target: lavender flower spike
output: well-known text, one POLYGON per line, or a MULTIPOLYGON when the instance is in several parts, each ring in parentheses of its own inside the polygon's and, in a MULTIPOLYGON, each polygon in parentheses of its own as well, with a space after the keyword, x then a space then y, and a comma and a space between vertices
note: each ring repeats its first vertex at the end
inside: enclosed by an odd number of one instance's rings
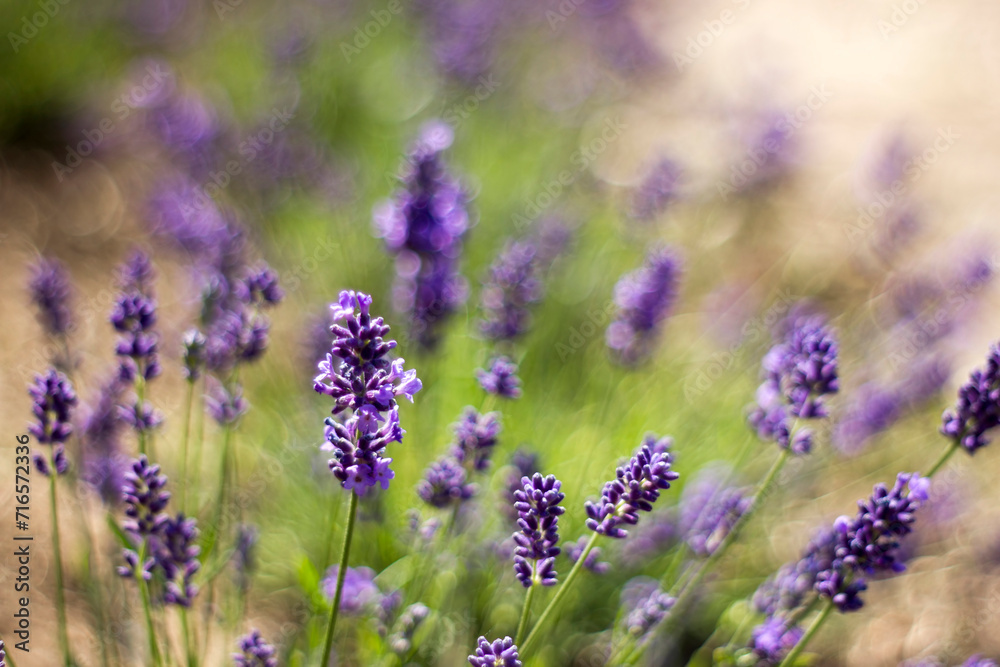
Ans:
POLYGON ((384 239, 388 251, 396 256, 396 280, 393 288, 394 304, 397 310, 409 316, 414 336, 423 346, 434 346, 440 324, 465 301, 468 293, 467 283, 457 270, 464 236, 470 224, 467 208, 468 195, 462 185, 447 172, 442 153, 451 144, 453 133, 449 126, 439 121, 426 125, 411 151, 401 179, 401 187, 392 200, 379 204, 374 213, 374 222, 377 235, 384 239))
POLYGON ((515 492, 515 508, 520 516, 517 521, 520 531, 512 534, 516 545, 514 549, 514 569, 517 577, 526 589, 534 585, 550 586, 556 584, 555 558, 561 551, 556 545, 558 541, 558 517, 566 511, 558 504, 566 496, 560 491, 561 483, 552 475, 543 478, 540 473, 535 473, 532 478, 522 477, 522 490, 515 492))
POLYGON ((5 647, 4 642, 0 639, 0 667, 6 667, 6 658, 5 647))
POLYGON ((757 391, 757 406, 750 412, 749 421, 761 439, 774 441, 782 448, 797 454, 807 454, 812 448, 812 432, 805 428, 795 430, 796 420, 808 420, 826 417, 825 397, 839 392, 838 363, 838 345, 833 333, 819 316, 797 316, 785 322, 785 335, 765 356, 762 362, 764 380, 757 391))
POLYGON ((955 407, 944 413, 941 433, 963 447, 970 455, 990 443, 986 433, 1000 424, 1000 344, 995 343, 990 350, 985 368, 973 370, 968 382, 959 389, 958 401, 955 407))
POLYGON ((495 640, 491 643, 484 637, 479 637, 478 646, 474 655, 470 655, 468 659, 471 667, 522 667, 522 663, 519 658, 517 648, 510 637, 495 640))
POLYGON ((425 479, 420 482, 417 487, 417 492, 421 499, 432 506, 440 508, 463 502, 473 497, 476 491, 476 485, 467 483, 467 474, 465 468, 451 456, 446 456, 431 464, 425 473, 425 479))
POLYGON ((258 630, 254 629, 239 640, 238 645, 241 652, 232 654, 233 660, 236 667, 278 667, 278 660, 275 656, 275 648, 265 641, 258 630))
POLYGON ((78 401, 72 386, 66 376, 51 368, 45 375, 36 375, 33 384, 29 386, 28 392, 33 401, 32 412, 36 420, 28 424, 28 431, 41 444, 52 445, 52 452, 48 458, 36 452, 33 457, 35 467, 41 474, 48 476, 53 468, 58 476, 68 472, 68 461, 65 454, 64 444, 72 432, 71 413, 78 401))
POLYGON ((338 303, 331 305, 333 342, 331 351, 319 365, 319 373, 314 380, 314 390, 334 398, 333 416, 341 415, 342 421, 326 419, 326 441, 322 449, 334 452, 329 462, 330 469, 343 487, 360 495, 377 483, 386 490, 394 474, 389 465, 393 459, 382 456, 388 443, 402 441, 403 431, 399 424, 396 397, 403 396, 412 401, 422 385, 414 370, 403 371, 404 359, 390 360, 388 353, 396 347, 396 341, 383 339, 390 330, 381 317, 372 318, 369 311, 372 300, 370 296, 359 292, 342 291, 338 303))
POLYGON ((672 251, 665 249, 655 249, 648 254, 642 267, 622 277, 615 287, 614 298, 619 314, 606 330, 606 342, 623 363, 634 364, 648 355, 659 333, 660 325, 669 315, 677 296, 680 271, 679 259, 672 251))
POLYGON ((507 357, 502 355, 494 358, 490 361, 488 370, 477 369, 476 376, 480 386, 488 393, 502 398, 515 399, 521 396, 520 380, 517 375, 518 365, 507 357))
POLYGON ((63 336, 68 332, 73 323, 69 305, 71 290, 67 272, 61 263, 54 259, 42 258, 32 266, 29 287, 32 302, 39 308, 38 318, 47 333, 53 336, 63 336))
POLYGON ((656 441, 648 437, 627 464, 617 469, 615 479, 605 484, 600 500, 596 503, 587 501, 585 505, 587 516, 586 526, 599 534, 621 539, 629 534, 620 526, 637 524, 639 511, 650 512, 661 491, 670 488, 670 483, 680 476, 671 469, 672 456, 666 447, 667 438, 656 441))
POLYGON ((899 573, 906 568, 897 557, 897 550, 900 545, 899 539, 912 532, 911 526, 915 520, 915 512, 927 501, 930 480, 915 473, 900 473, 893 488, 889 489, 883 484, 876 485, 870 498, 858 504, 859 509, 855 518, 841 517, 834 523, 833 544, 833 559, 828 569, 816 575, 815 590, 823 597, 830 599, 841 612, 857 610, 864 604, 858 595, 867 587, 864 576, 881 572, 899 573))

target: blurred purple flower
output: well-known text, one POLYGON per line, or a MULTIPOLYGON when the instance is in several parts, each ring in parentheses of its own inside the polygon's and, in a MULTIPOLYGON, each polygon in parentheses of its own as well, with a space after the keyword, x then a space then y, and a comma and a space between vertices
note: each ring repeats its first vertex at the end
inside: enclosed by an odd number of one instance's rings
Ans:
POLYGON ((681 178, 681 170, 678 164, 671 159, 663 158, 648 173, 632 196, 631 209, 631 216, 641 221, 649 221, 663 213, 679 196, 679 186, 681 178))
POLYGON ((618 311, 616 318, 608 327, 606 333, 606 342, 622 362, 630 364, 636 363, 649 355, 658 335, 661 324, 668 317, 677 297, 680 273, 679 258, 670 249, 653 249, 647 256, 642 267, 622 277, 615 286, 614 298, 618 311))
POLYGON ((38 308, 38 319, 47 333, 53 336, 64 336, 74 324, 69 305, 71 290, 68 274, 62 263, 55 259, 42 257, 30 267, 31 275, 29 282, 29 289, 32 301, 38 308))

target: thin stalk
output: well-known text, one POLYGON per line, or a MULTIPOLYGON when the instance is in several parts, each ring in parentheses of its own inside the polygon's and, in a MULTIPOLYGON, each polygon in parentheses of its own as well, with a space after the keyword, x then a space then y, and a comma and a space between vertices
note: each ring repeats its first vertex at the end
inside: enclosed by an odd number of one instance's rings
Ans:
MULTIPOLYGON (((530 615, 530 610, 535 590, 537 586, 533 581, 526 594, 520 620, 515 637, 515 644, 518 644, 526 631, 530 615)), ((533 567, 533 574, 537 564, 533 567)))
POLYGON ((186 661, 187 667, 197 667, 197 658, 195 654, 190 631, 188 614, 186 608, 181 608, 180 611, 182 626, 186 655, 186 661))
POLYGON ((952 443, 933 465, 926 476, 931 477, 941 469, 959 447, 959 443, 957 441, 952 443))
POLYGON ((523 658, 527 655, 529 650, 548 618, 558 607, 573 581, 582 569, 589 554, 595 545, 599 534, 594 532, 584 549, 581 555, 574 565, 566 579, 559 587, 555 595, 538 619, 523 645, 519 647, 519 654, 523 658))
POLYGON ((220 482, 216 500, 214 517, 211 525, 203 560, 207 562, 208 558, 212 554, 220 540, 221 526, 223 519, 224 507, 227 500, 229 481, 230 483, 229 464, 232 434, 232 427, 228 425, 223 428, 223 444, 220 465, 220 482))
POLYGON ((333 639, 340 606, 340 600, 346 573, 358 506, 358 495, 352 492, 349 506, 347 523, 334 597, 332 603, 332 608, 326 634, 321 667, 328 667, 333 643, 333 639))
POLYGON ((87 591, 90 604, 96 615, 98 635, 101 639, 100 645, 101 663, 103 667, 109 667, 108 643, 114 642, 113 638, 108 637, 106 609, 103 597, 101 581, 95 572, 95 561, 98 556, 99 550, 95 547, 96 541, 92 534, 92 529, 88 516, 89 503, 86 497, 78 501, 79 519, 84 528, 83 532, 86 544, 88 578, 87 591))
POLYGON ((188 451, 190 435, 190 425, 194 392, 194 381, 189 381, 187 391, 185 403, 185 409, 183 421, 182 449, 182 477, 180 504, 183 512, 187 513, 187 490, 190 483, 188 476, 188 451))
POLYGON ((151 612, 151 607, 148 583, 142 576, 143 568, 146 556, 146 543, 144 541, 140 552, 136 569, 136 578, 140 592, 147 632, 151 656, 154 664, 158 667, 162 664, 159 648, 156 639, 156 634, 151 612))
POLYGON ((828 618, 834 607, 833 602, 828 600, 820 613, 801 638, 782 661, 778 667, 791 667, 795 662, 798 657, 828 618))
MULTIPOLYGON (((140 368, 136 377, 136 382, 137 410, 141 411, 144 406, 145 400, 145 380, 141 374, 142 372, 140 368)), ((147 439, 145 430, 140 428, 137 432, 138 440, 139 453, 143 455, 151 456, 147 451, 147 439)))
POLYGON ((198 492, 200 488, 200 484, 202 457, 202 452, 204 440, 205 412, 204 393, 203 391, 199 393, 199 408, 197 420, 197 425, 195 430, 196 436, 194 451, 192 481, 191 486, 194 493, 194 503, 195 507, 199 507, 199 503, 198 492))
POLYGON ((57 473, 53 464, 50 471, 50 497, 52 524, 52 533, 55 567, 56 589, 56 604, 57 610, 59 643, 65 667, 69 667, 73 664, 70 658, 65 604, 63 574, 57 505, 56 477, 57 473))

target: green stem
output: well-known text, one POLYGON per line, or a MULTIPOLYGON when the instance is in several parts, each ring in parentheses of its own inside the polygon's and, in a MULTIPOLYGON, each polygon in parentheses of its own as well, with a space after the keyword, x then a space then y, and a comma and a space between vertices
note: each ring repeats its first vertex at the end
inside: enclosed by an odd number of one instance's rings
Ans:
POLYGON ((931 477, 941 469, 959 447, 958 442, 953 442, 945 452, 944 452, 926 475, 926 477, 931 477))
POLYGON ((834 607, 833 602, 828 600, 823 609, 804 634, 780 664, 779 667, 791 667, 795 662, 798 657, 829 616, 834 607))
POLYGON ((227 425, 223 430, 223 443, 219 474, 220 482, 216 500, 214 517, 212 522, 207 540, 203 562, 207 562, 208 558, 212 554, 220 540, 225 505, 227 501, 228 489, 230 479, 229 468, 230 451, 231 447, 232 427, 227 425))
MULTIPOLYGON (((535 590, 537 586, 533 580, 531 585, 528 589, 525 598, 521 616, 515 637, 515 644, 518 644, 526 631, 530 615, 530 610, 535 590)), ((537 564, 533 567, 533 575, 537 564)))
POLYGON ((183 421, 182 452, 181 498, 180 503, 182 511, 187 512, 187 491, 190 481, 188 478, 188 451, 190 431, 190 425, 194 391, 194 381, 189 381, 185 404, 185 409, 183 421))
POLYGON ((566 579, 559 587, 555 595, 538 619, 523 645, 519 647, 519 653, 522 659, 527 655, 529 650, 548 618, 559 605, 574 580, 581 570, 589 554, 595 545, 599 534, 594 532, 566 579))
MULTIPOLYGON (((145 381, 141 374, 141 368, 136 377, 137 411, 141 411, 144 406, 145 400, 145 381)), ((139 453, 148 457, 152 458, 151 454, 147 451, 147 441, 146 432, 140 429, 138 432, 138 441, 139 453)))
POLYGON ((195 430, 196 436, 193 460, 192 482, 190 485, 193 491, 194 497, 194 505, 196 508, 200 507, 198 494, 200 487, 202 456, 202 452, 204 440, 205 411, 204 396, 204 392, 199 392, 199 409, 197 419, 197 425, 195 430))
POLYGON ((139 556, 136 571, 136 578, 140 592, 147 632, 151 656, 154 664, 159 667, 162 663, 158 645, 156 639, 156 634, 151 612, 151 607, 148 583, 143 577, 142 574, 146 557, 146 544, 144 541, 139 556))
POLYGON ((349 556, 357 512, 358 500, 358 495, 351 492, 347 523, 334 597, 332 603, 332 608, 326 635, 321 666, 326 667, 329 663, 333 643, 333 639, 340 606, 340 600, 349 560, 349 556))
POLYGON ((62 562, 57 505, 56 479, 57 473, 53 464, 50 471, 50 495, 55 572, 56 584, 56 601, 58 624, 58 633, 59 643, 65 667, 70 667, 72 663, 70 656, 67 629, 62 562))
POLYGON ((180 611, 182 624, 183 635, 186 653, 187 667, 197 667, 197 658, 194 652, 189 625, 189 621, 187 609, 181 607, 180 611))

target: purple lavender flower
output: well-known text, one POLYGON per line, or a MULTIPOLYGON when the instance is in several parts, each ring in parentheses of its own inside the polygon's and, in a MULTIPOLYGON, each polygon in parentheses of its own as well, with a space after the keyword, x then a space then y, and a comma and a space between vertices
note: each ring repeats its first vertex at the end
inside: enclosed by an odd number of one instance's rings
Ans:
POLYGON ((520 530, 512 535, 516 545, 514 551, 514 569, 517 577, 526 589, 534 585, 550 586, 556 584, 555 558, 560 552, 558 541, 558 517, 566 511, 558 504, 566 496, 560 491, 561 483, 552 475, 545 477, 536 472, 532 478, 522 477, 522 490, 515 492, 515 508, 519 515, 517 522, 520 530))
POLYGON ((797 156, 797 148, 791 126, 787 121, 786 114, 772 110, 761 114, 746 125, 744 137, 745 151, 739 164, 734 165, 729 183, 730 187, 720 185, 720 191, 730 192, 734 190, 744 194, 755 194, 775 186, 788 176, 794 166, 797 156))
POLYGON ((803 635, 803 631, 799 626, 788 627, 788 621, 779 617, 770 617, 752 631, 750 646, 758 660, 756 664, 769 667, 777 666, 788 652, 796 645, 803 635))
MULTIPOLYGON (((350 615, 358 615, 379 602, 381 595, 377 586, 374 581, 375 573, 370 568, 364 567, 354 568, 348 567, 345 575, 340 604, 340 612, 350 615)), ((332 600, 336 592, 336 585, 340 566, 334 565, 329 568, 321 585, 325 596, 328 600, 332 600)))
POLYGON ((394 473, 389 467, 390 459, 381 457, 387 444, 402 441, 403 431, 399 425, 396 396, 404 396, 410 400, 423 387, 414 370, 404 371, 401 357, 390 361, 388 354, 396 345, 395 340, 384 340, 390 330, 381 317, 372 318, 369 312, 372 297, 359 292, 343 291, 337 304, 330 305, 334 323, 331 330, 335 337, 331 351, 318 367, 320 372, 314 380, 314 390, 334 398, 333 415, 346 413, 343 422, 326 419, 326 441, 322 449, 335 453, 329 464, 332 472, 345 489, 353 489, 359 496, 378 482, 386 490, 394 473), (344 319, 346 327, 338 323, 344 319))
POLYGON ((48 459, 40 453, 34 453, 33 460, 36 468, 41 474, 48 476, 53 468, 58 476, 68 472, 68 461, 65 455, 64 444, 73 430, 71 422, 71 414, 77 403, 77 398, 71 383, 66 376, 52 368, 44 376, 37 373, 33 382, 28 388, 28 392, 33 401, 32 412, 36 421, 28 423, 28 431, 41 444, 52 445, 52 450, 48 459))
POLYGON ((481 471, 488 469, 491 463, 491 458, 501 427, 499 419, 499 413, 495 412, 481 414, 472 407, 467 407, 458 422, 454 425, 455 441, 451 451, 451 456, 461 464, 472 470, 481 471))
POLYGON ((457 270, 463 238, 470 224, 466 208, 468 196, 460 183, 449 175, 443 163, 442 153, 452 143, 452 128, 438 121, 425 126, 410 153, 405 170, 401 177, 403 187, 392 199, 379 205, 374 212, 374 222, 378 236, 384 239, 389 252, 395 255, 397 277, 393 290, 395 307, 409 317, 415 338, 424 346, 432 346, 436 341, 440 324, 466 300, 468 289, 464 279, 457 270))
POLYGON ((980 655, 973 655, 963 663, 962 667, 998 667, 998 663, 990 659, 985 658, 980 655))
POLYGON ((968 382, 959 389, 958 401, 955 407, 945 412, 942 419, 941 433, 953 441, 957 445, 961 445, 970 455, 991 442, 986 435, 988 431, 1000 424, 1000 344, 993 344, 988 355, 986 367, 972 371, 968 382))
POLYGON ((217 381, 213 383, 209 394, 205 398, 206 406, 210 415, 221 426, 229 426, 236 423, 248 410, 249 404, 242 396, 242 386, 238 383, 234 383, 228 388, 222 383, 217 381))
POLYGON ((0 667, 6 667, 6 658, 5 647, 4 642, 0 639, 0 667))
POLYGON ((268 265, 262 265, 251 271, 243 280, 238 283, 236 289, 237 297, 244 303, 260 307, 277 305, 284 298, 284 293, 279 286, 277 275, 268 265))
POLYGON ((492 340, 514 340, 525 333, 531 321, 530 307, 541 300, 544 290, 540 274, 562 251, 568 240, 569 228, 560 221, 553 219, 541 223, 538 230, 530 238, 508 241, 489 269, 480 297, 481 319, 479 327, 485 337, 492 340))
POLYGON ((275 656, 276 649, 265 641, 258 630, 254 629, 238 641, 240 652, 232 655, 235 667, 278 667, 278 660, 275 656))
POLYGON ((424 3, 430 24, 428 42, 432 44, 435 61, 441 71, 470 86, 487 74, 495 58, 497 35, 502 27, 503 12, 493 4, 482 0, 470 2, 460 2, 453 0, 435 0, 424 3))
POLYGON ((656 624, 660 622, 674 605, 677 600, 660 589, 658 582, 648 577, 636 577, 626 583, 622 590, 621 599, 623 607, 628 611, 625 621, 626 629, 632 636, 637 638, 642 637, 656 624))
POLYGON ((248 590, 251 574, 256 568, 256 548, 259 537, 259 532, 255 526, 243 524, 238 527, 235 547, 232 556, 239 588, 244 591, 248 590))
POLYGON ((812 431, 804 428, 796 430, 795 420, 817 419, 827 416, 824 397, 839 392, 838 367, 838 346, 831 330, 819 316, 793 314, 784 322, 782 339, 772 347, 762 361, 764 381, 757 390, 757 404, 749 416, 749 422, 757 431, 760 439, 776 441, 779 446, 798 454, 808 453, 812 445, 812 431))
POLYGON ((165 583, 162 602, 187 608, 197 594, 199 588, 192 583, 192 578, 200 568, 198 557, 201 548, 195 544, 198 534, 195 518, 185 518, 182 512, 174 518, 167 518, 153 544, 154 548, 153 552, 156 564, 163 572, 165 583))
POLYGON ((116 373, 102 385, 93 404, 89 405, 82 423, 80 438, 83 455, 83 470, 82 479, 96 490, 106 504, 114 505, 121 501, 121 491, 128 462, 120 448, 119 435, 124 424, 118 406, 125 387, 116 373))
MULTIPOLYGON (((602 552, 601 547, 593 547, 584 562, 583 567, 592 572, 598 575, 603 575, 609 570, 610 564, 606 562, 599 562, 602 552)), ((580 558, 585 550, 587 542, 589 541, 588 537, 585 535, 579 538, 576 542, 569 542, 565 543, 563 549, 571 562, 576 563, 580 558)))
POLYGON ((816 580, 815 589, 821 596, 832 600, 839 610, 844 612, 858 609, 864 604, 858 595, 867 587, 864 576, 884 572, 898 573, 906 568, 898 557, 899 539, 912 532, 911 526, 915 520, 915 513, 927 500, 930 481, 914 473, 900 473, 893 488, 889 490, 884 484, 875 485, 871 498, 859 504, 859 510, 855 518, 841 517, 834 524, 833 560, 829 569, 819 573, 816 580))
POLYGON ((599 502, 587 501, 585 505, 587 516, 587 527, 600 534, 615 538, 624 538, 629 533, 620 526, 637 524, 639 511, 650 512, 661 491, 671 488, 669 483, 680 476, 670 469, 672 457, 668 449, 670 438, 656 439, 648 435, 644 442, 625 466, 617 468, 616 479, 605 483, 599 502))
POLYGON ((29 423, 28 431, 41 444, 64 443, 72 432, 73 428, 70 420, 72 409, 77 405, 77 398, 69 379, 63 374, 52 368, 44 375, 36 374, 33 384, 29 385, 28 392, 33 401, 32 413, 37 421, 29 423))
POLYGON ((117 280, 119 288, 125 292, 136 292, 144 294, 151 294, 152 284, 155 275, 150 256, 141 249, 134 249, 126 262, 117 269, 117 280))
POLYGON ((901 416, 901 400, 898 392, 890 388, 883 387, 875 383, 866 383, 857 389, 848 407, 843 410, 844 416, 837 422, 832 439, 833 443, 841 452, 850 455, 860 452, 870 441, 873 437, 887 429, 901 416))
POLYGON ((183 374, 185 379, 190 382, 195 382, 200 378, 206 363, 206 351, 207 339, 198 329, 190 329, 182 336, 182 348, 183 374))
POLYGON ((831 569, 835 556, 834 552, 836 536, 833 529, 826 527, 817 532, 811 541, 800 560, 783 565, 778 571, 759 586, 752 599, 754 609, 768 616, 777 616, 795 609, 801 605, 813 590, 819 573, 831 569))
POLYGON ((506 637, 489 642, 485 637, 481 636, 478 640, 478 645, 475 654, 469 656, 468 660, 472 667, 522 667, 516 647, 510 637, 506 637))
POLYGON ((486 392, 503 398, 514 399, 521 397, 520 379, 517 375, 518 365, 507 357, 502 355, 494 358, 488 364, 488 370, 477 369, 476 376, 480 385, 486 392))
POLYGON ((681 170, 679 165, 672 160, 666 158, 659 161, 646 176, 632 197, 631 210, 632 217, 642 221, 650 221, 665 211, 667 207, 677 199, 679 195, 678 191, 681 178, 681 170))
POLYGON ((461 503, 473 497, 476 491, 476 485, 467 482, 467 471, 460 463, 450 456, 446 456, 439 460, 432 463, 425 472, 425 478, 417 485, 417 492, 423 501, 435 507, 443 508, 457 502, 461 503))
POLYGON ((616 318, 608 327, 606 333, 606 342, 622 362, 632 364, 648 356, 658 336, 661 323, 668 317, 677 297, 680 269, 678 257, 668 249, 655 249, 648 254, 642 267, 622 277, 615 287, 614 298, 618 311, 616 318))
MULTIPOLYGON (((151 464, 143 454, 132 463, 131 469, 125 474, 125 482, 122 488, 122 496, 125 503, 125 520, 122 525, 123 530, 137 543, 149 542, 153 538, 162 534, 164 528, 171 518, 164 513, 171 495, 165 489, 167 478, 160 474, 160 466, 151 464)), ((122 552, 127 565, 118 567, 118 573, 124 577, 134 577, 138 575, 147 580, 152 578, 153 570, 157 563, 156 557, 149 557, 141 563, 138 549, 126 549, 122 552)), ((152 555, 147 551, 146 556, 152 555)))
POLYGON ((41 258, 31 268, 29 287, 32 302, 39 308, 38 319, 47 333, 53 336, 64 336, 73 325, 72 315, 69 306, 71 291, 68 275, 63 265, 57 259, 41 258))
POLYGON ((735 524, 747 510, 751 502, 744 489, 728 485, 725 478, 729 476, 729 471, 721 467, 712 467, 701 470, 697 477, 684 488, 680 502, 679 528, 692 552, 703 557, 710 556, 729 533, 735 524))

